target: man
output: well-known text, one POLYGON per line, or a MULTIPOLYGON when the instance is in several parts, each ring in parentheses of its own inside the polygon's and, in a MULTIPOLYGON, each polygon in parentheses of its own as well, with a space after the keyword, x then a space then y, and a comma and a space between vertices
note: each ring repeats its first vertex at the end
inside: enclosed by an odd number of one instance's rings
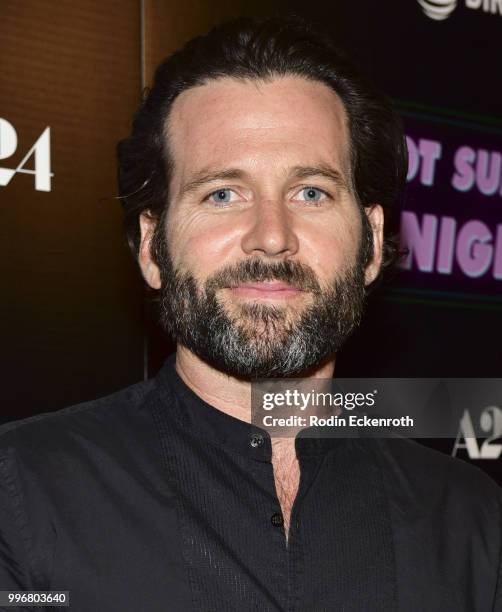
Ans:
POLYGON ((406 176, 406 154, 400 123, 388 100, 375 92, 323 35, 297 19, 231 21, 190 42, 159 66, 152 88, 135 117, 132 135, 119 145, 120 186, 129 240, 148 286, 159 293, 161 323, 177 342, 177 350, 155 378, 103 399, 4 426, 1 438, 0 589, 69 590, 72 611, 242 610, 383 610, 449 611, 502 609, 500 491, 481 471, 403 439, 272 438, 250 422, 250 386, 253 379, 276 377, 328 378, 333 375, 337 350, 360 320, 366 291, 396 258, 397 249, 388 221, 406 176))

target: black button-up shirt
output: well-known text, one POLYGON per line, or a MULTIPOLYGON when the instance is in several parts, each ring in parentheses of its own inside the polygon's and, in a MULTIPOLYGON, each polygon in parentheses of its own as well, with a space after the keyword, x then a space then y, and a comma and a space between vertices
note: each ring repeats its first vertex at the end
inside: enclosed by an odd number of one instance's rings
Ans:
POLYGON ((270 438, 266 432, 226 414, 202 401, 177 375, 171 355, 156 378, 95 401, 2 426, 0 438, 0 590, 69 590, 72 612, 258 611, 367 611, 446 612, 502 610, 501 543, 501 493, 497 485, 476 468, 403 439, 295 439, 301 474, 299 490, 292 511, 288 544, 274 482, 270 438))

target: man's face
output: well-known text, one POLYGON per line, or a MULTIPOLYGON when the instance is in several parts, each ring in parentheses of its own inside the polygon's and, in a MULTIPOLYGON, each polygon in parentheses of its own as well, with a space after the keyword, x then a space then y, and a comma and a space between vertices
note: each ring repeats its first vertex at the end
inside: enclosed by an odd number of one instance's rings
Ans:
POLYGON ((350 185, 349 136, 345 111, 339 97, 324 84, 289 75, 268 82, 222 78, 188 90, 174 100, 165 134, 173 164, 165 226, 157 228, 156 242, 161 254, 156 266, 149 255, 154 226, 145 214, 141 217, 142 239, 140 263, 149 285, 161 289, 162 322, 171 334, 194 353, 231 374, 244 377, 294 375, 332 355, 356 325, 362 312, 365 282, 373 280, 379 268, 382 225, 381 207, 375 205, 369 215, 375 245, 373 261, 365 268, 361 260, 363 227, 361 213, 350 185))

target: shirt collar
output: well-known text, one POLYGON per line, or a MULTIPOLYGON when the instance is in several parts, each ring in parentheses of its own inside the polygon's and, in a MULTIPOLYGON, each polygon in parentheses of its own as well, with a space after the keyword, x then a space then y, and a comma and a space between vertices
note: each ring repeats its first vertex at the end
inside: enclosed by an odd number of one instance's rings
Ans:
MULTIPOLYGON (((207 403, 201 398, 184 382, 175 369, 176 352, 168 356, 156 377, 163 397, 168 416, 172 415, 182 426, 190 430, 195 435, 211 444, 229 449, 251 459, 264 462, 271 462, 272 448, 270 435, 266 430, 232 416, 207 403)), ((312 437, 306 437, 300 433, 295 440, 295 446, 298 457, 317 456, 322 455, 340 446, 344 440, 320 436, 312 437)))

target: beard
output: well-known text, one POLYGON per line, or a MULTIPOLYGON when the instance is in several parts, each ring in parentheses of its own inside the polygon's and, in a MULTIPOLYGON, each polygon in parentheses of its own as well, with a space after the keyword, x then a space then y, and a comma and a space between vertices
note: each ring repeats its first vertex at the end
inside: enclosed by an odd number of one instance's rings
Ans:
POLYGON ((160 270, 161 284, 159 304, 161 326, 172 338, 212 366, 232 376, 248 379, 295 376, 333 356, 360 322, 364 308, 365 291, 363 249, 358 254, 356 261, 326 287, 322 288, 313 270, 308 266, 297 261, 269 262, 263 259, 249 259, 224 268, 207 278, 200 290, 196 278, 188 272, 174 268, 163 231, 155 236, 155 258, 160 270), (238 284, 273 280, 286 282, 306 292, 310 299, 308 304, 299 305, 296 299, 283 305, 267 304, 254 301, 227 303, 221 301, 221 291, 238 284))

